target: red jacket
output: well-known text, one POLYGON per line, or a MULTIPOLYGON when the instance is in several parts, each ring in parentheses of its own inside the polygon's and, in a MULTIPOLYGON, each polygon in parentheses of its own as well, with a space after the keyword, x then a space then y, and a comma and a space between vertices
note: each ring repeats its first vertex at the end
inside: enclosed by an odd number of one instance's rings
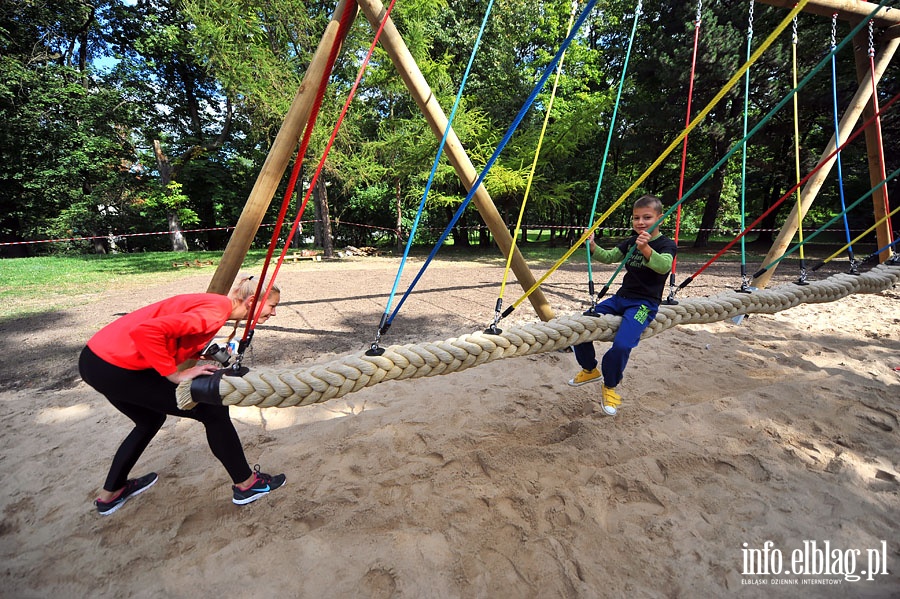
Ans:
POLYGON ((129 370, 155 369, 162 377, 176 372, 177 365, 189 359, 197 359, 201 352, 225 323, 232 311, 232 302, 228 297, 217 294, 205 293, 179 295, 139 309, 117 319, 96 333, 86 344, 96 355, 111 364, 129 370))

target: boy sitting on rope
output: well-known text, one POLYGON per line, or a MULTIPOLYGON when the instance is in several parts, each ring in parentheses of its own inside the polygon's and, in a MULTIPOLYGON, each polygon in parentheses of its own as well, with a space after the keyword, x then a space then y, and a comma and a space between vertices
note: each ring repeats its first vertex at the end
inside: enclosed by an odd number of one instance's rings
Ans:
POLYGON ((632 225, 636 235, 608 250, 597 247, 593 235, 588 237, 591 254, 599 261, 607 264, 620 262, 627 257, 625 276, 617 293, 591 308, 585 315, 602 315, 609 314, 622 316, 622 320, 611 346, 601 360, 602 379, 592 341, 574 345, 575 358, 582 369, 568 384, 576 386, 602 380, 601 395, 601 405, 604 415, 615 416, 622 397, 614 390, 621 380, 632 349, 637 346, 642 333, 654 318, 658 310, 668 275, 671 269, 677 249, 676 244, 658 231, 658 223, 663 213, 661 199, 651 195, 644 195, 636 200, 633 206, 632 225))

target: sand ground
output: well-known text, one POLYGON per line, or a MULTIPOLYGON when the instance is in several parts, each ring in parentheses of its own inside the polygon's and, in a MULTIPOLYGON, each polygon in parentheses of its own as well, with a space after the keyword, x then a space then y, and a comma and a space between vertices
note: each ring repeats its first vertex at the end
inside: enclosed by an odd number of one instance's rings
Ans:
MULTIPOLYGON (((681 326, 644 341, 634 353, 620 389, 626 401, 617 418, 603 417, 595 409, 596 386, 573 388, 565 383, 577 370, 571 353, 550 353, 489 363, 457 374, 382 384, 315 406, 283 409, 231 408, 250 463, 288 476, 288 486, 245 508, 231 504, 228 476, 207 449, 202 426, 190 420, 170 418, 133 473, 160 472, 160 483, 109 517, 98 517, 92 504, 116 446, 130 429, 128 421, 77 376, 76 357, 90 334, 120 314, 176 293, 204 291, 212 272, 197 269, 175 282, 84 295, 77 305, 0 324, 9 354, 0 366, 0 480, 2 597, 229 597, 250 586, 268 596, 313 598, 326 597, 887 597, 900 595, 900 377, 900 294, 897 289, 730 322, 681 326), (748 576, 748 552, 770 542, 766 564, 791 569, 794 555, 815 571, 807 556, 827 548, 836 575, 748 576)), ((278 278, 284 290, 277 316, 258 330, 248 365, 306 365, 365 350, 373 337, 396 271, 396 260, 369 258, 334 262, 286 264, 278 278)), ((503 264, 437 260, 404 306, 385 339, 389 344, 434 341, 481 329, 491 321, 503 264)), ((563 268, 544 287, 557 313, 581 311, 586 304, 584 269, 563 268)), ((712 295, 735 285, 734 265, 699 277, 683 294, 712 295)), ((514 281, 506 288, 507 305, 522 294, 514 281)), ((509 318, 532 319, 527 302, 509 318)))

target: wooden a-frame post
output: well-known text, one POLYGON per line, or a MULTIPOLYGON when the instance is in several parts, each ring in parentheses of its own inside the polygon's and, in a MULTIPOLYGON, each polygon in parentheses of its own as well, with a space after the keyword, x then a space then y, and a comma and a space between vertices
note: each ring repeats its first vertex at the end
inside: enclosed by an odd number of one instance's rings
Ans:
MULTIPOLYGON (((389 17, 386 23, 380 40, 397 70, 426 119, 433 133, 438 139, 442 138, 449 122, 398 30, 389 17)), ((507 257, 513 245, 512 237, 492 199, 483 185, 479 185, 472 197, 479 213, 495 239, 501 252, 507 257)), ((469 192, 479 176, 454 130, 450 127, 445 143, 444 152, 466 188, 469 192)), ((537 282, 516 246, 511 261, 511 267, 523 289, 529 289, 537 282)), ((374 28, 378 28, 386 12, 381 0, 359 0, 360 8, 374 28)), ((554 317, 553 311, 539 287, 528 297, 541 320, 546 321, 554 317)))
MULTIPOLYGON (((862 115, 865 119, 875 114, 872 92, 889 66, 900 44, 900 12, 884 6, 871 21, 882 31, 877 41, 880 48, 874 59, 875 67, 874 82, 868 60, 868 34, 860 36, 855 42, 854 47, 859 87, 849 106, 842 116, 838 129, 841 140, 847 139, 862 115)), ((833 135, 817 163, 826 162, 807 182, 801 191, 800 212, 796 203, 764 259, 763 265, 769 264, 781 257, 787 249, 798 229, 800 221, 809 209, 829 174, 836 158, 826 159, 837 146, 833 135)), ((824 16, 837 15, 839 19, 848 21, 855 26, 877 8, 877 4, 863 1, 833 0, 810 0, 802 11, 824 16)), ((884 153, 878 136, 874 134, 874 125, 870 125, 865 132, 870 171, 870 180, 874 186, 882 180, 879 156, 884 153)), ((873 193, 874 216, 876 221, 885 215, 883 187, 873 193)), ((885 221, 876 230, 878 248, 887 245, 890 234, 889 222, 885 221)), ((766 287, 774 274, 777 264, 758 277, 754 284, 761 288, 766 287)), ((779 7, 790 8, 794 6, 794 0, 755 0, 760 3, 779 7)), ((882 262, 890 257, 890 252, 886 251, 879 257, 882 262)))
POLYGON ((296 150, 300 138, 308 121, 315 98, 324 75, 328 57, 333 45, 343 43, 337 38, 340 20, 345 10, 357 11, 356 1, 350 0, 339 0, 287 114, 271 147, 216 270, 208 287, 208 292, 213 293, 227 294, 243 262, 293 154, 296 150))
MULTIPOLYGON (((295 98, 269 153, 209 287, 209 292, 226 293, 237 274, 274 194, 308 119, 312 103, 323 75, 326 58, 333 44, 341 42, 336 39, 339 19, 345 9, 356 10, 356 3, 351 0, 340 0, 295 98)), ((429 86, 392 21, 388 19, 381 38, 381 42, 434 133, 440 140, 449 121, 434 97, 429 86)), ((480 184, 473 196, 474 203, 504 255, 508 254, 514 243, 506 225, 485 188, 480 184)), ((466 188, 470 190, 477 178, 477 173, 455 132, 450 129, 445 145, 445 152, 466 188)), ((511 262, 511 267, 523 289, 530 289, 536 281, 517 247, 511 262)), ((386 10, 379 0, 360 0, 359 4, 374 28, 379 26, 386 10)), ((546 322, 555 316, 542 290, 538 289, 528 297, 540 319, 546 322)))

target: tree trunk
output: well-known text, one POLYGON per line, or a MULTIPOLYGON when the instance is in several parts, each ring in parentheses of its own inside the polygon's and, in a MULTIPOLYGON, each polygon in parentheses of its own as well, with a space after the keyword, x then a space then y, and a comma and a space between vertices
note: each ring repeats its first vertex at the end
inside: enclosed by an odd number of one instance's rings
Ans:
POLYGON ((481 225, 478 230, 479 234, 478 242, 480 247, 484 248, 490 246, 491 242, 491 238, 489 228, 485 225, 481 225))
POLYGON ((710 236, 715 225, 721 203, 721 196, 724 185, 724 170, 718 168, 712 179, 706 202, 698 233, 693 247, 699 248, 708 246, 710 236))
POLYGON ((104 242, 104 238, 100 237, 96 231, 92 230, 91 233, 91 241, 95 254, 102 255, 107 254, 107 250, 104 242))
MULTIPOLYGON (((153 140, 154 153, 157 160, 158 168, 160 175, 160 183, 163 189, 166 189, 172 180, 173 170, 174 170, 169 158, 161 149, 161 144, 159 140, 153 140)), ((177 213, 170 211, 167 215, 168 227, 173 251, 187 251, 188 247, 183 235, 180 222, 177 213)))
MULTIPOLYGON (((470 247, 468 236, 460 226, 460 222, 464 219, 461 218, 452 229, 451 232, 453 240, 454 246, 464 248, 470 247)), ((455 210, 451 207, 447 206, 448 219, 448 223, 452 220, 455 210)))
MULTIPOLYGON (((774 230, 777 220, 779 209, 775 209, 761 221, 757 227, 755 242, 767 245, 771 245, 774 235, 774 230)), ((766 191, 766 198, 763 204, 762 211, 765 212, 780 198, 780 194, 777 174, 773 172, 769 179, 766 191)), ((749 221, 746 225, 750 225, 749 221)))
POLYGON ((316 183, 315 196, 315 200, 317 207, 317 211, 320 215, 319 221, 321 221, 323 238, 322 240, 323 254, 325 258, 333 258, 334 254, 333 241, 331 231, 331 226, 328 203, 327 190, 323 179, 320 177, 316 183))
POLYGON ((325 230, 322 209, 322 203, 318 189, 318 180, 317 182, 317 187, 314 191, 313 199, 314 205, 314 245, 317 247, 324 247, 325 241, 325 230))
POLYGON ((397 217, 396 220, 396 246, 398 253, 403 251, 402 224, 402 213, 401 190, 400 179, 398 176, 395 180, 395 197, 397 217))

